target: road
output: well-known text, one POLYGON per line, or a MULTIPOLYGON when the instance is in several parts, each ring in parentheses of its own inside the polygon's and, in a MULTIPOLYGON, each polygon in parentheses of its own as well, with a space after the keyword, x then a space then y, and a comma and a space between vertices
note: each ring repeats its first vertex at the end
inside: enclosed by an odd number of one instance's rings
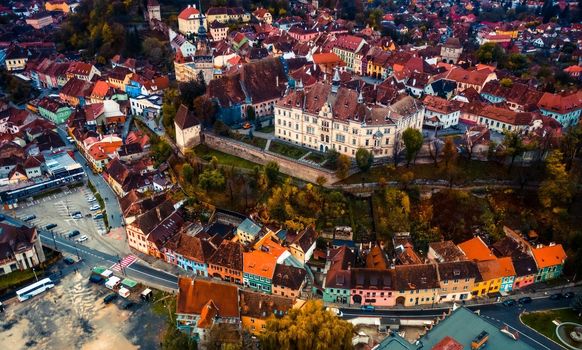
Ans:
MULTIPOLYGON (((552 300, 547 296, 534 299, 531 304, 527 304, 523 307, 517 306, 507 307, 500 304, 472 305, 467 307, 473 310, 479 310, 480 314, 487 320, 497 326, 507 325, 520 333, 522 340, 537 349, 544 350, 562 349, 553 342, 522 324, 519 319, 519 315, 525 311, 535 311, 569 307, 572 299, 564 299, 552 300)), ((406 318, 429 319, 442 316, 443 312, 447 312, 449 308, 429 308, 425 309, 393 310, 388 309, 380 310, 376 310, 372 312, 358 309, 340 308, 343 313, 343 319, 351 319, 357 317, 387 317, 406 318)))
MULTIPOLYGON (((48 231, 39 230, 43 245, 52 248, 56 246, 57 250, 82 257, 89 266, 94 266, 101 265, 106 267, 110 267, 119 261, 120 257, 89 248, 81 244, 78 244, 70 240, 64 239, 53 235, 48 231)), ((136 262, 124 269, 126 276, 139 281, 149 286, 156 287, 166 290, 177 291, 178 286, 177 284, 178 278, 173 275, 144 265, 138 262, 136 262)))
MULTIPOLYGON (((101 195, 104 200, 108 217, 108 221, 111 228, 115 228, 122 227, 123 221, 120 207, 116 195, 105 181, 102 176, 98 174, 94 174, 92 169, 88 166, 87 161, 80 152, 76 151, 75 154, 75 160, 81 164, 90 181, 94 185, 97 192, 101 195)), ((57 128, 59 134, 65 143, 65 144, 75 148, 67 139, 67 132, 62 125, 57 128)))

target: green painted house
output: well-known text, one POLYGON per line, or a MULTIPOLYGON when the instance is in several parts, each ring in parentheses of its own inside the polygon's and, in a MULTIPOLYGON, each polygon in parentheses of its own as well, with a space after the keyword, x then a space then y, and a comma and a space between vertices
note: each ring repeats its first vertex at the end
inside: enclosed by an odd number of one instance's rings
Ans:
POLYGON ((562 274, 563 266, 567 256, 561 244, 552 244, 552 245, 536 248, 532 248, 531 252, 538 268, 538 272, 535 279, 535 282, 541 282, 556 278, 562 274))
POLYGON ((56 100, 46 97, 39 101, 38 106, 38 113, 43 117, 57 124, 61 124, 65 122, 70 116, 74 110, 66 105, 56 100))
POLYGON ((248 287, 264 293, 272 293, 272 281, 277 261, 277 257, 266 251, 260 250, 254 250, 256 251, 246 252, 243 253, 243 284, 248 287))
POLYGON ((351 267, 354 263, 355 257, 354 253, 346 246, 343 246, 339 248, 331 250, 326 265, 328 266, 325 280, 323 284, 323 298, 324 302, 337 303, 342 303, 346 304, 351 303, 350 297, 351 283, 351 267))

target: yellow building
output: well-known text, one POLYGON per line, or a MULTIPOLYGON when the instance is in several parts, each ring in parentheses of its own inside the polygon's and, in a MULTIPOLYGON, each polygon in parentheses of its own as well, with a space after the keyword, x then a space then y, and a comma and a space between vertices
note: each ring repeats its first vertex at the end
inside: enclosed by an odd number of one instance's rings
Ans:
POLYGON ((432 305, 438 301, 440 286, 438 278, 437 264, 417 264, 415 265, 398 265, 395 269, 395 280, 393 284, 396 291, 396 305, 404 306, 423 305, 432 305))
POLYGON ((5 60, 6 70, 10 72, 11 71, 15 71, 24 70, 26 66, 28 59, 28 54, 26 50, 18 46, 12 46, 7 49, 5 60))
POLYGON ((473 289, 473 296, 482 296, 489 294, 497 293, 501 291, 510 291, 505 286, 506 284, 513 285, 513 280, 516 274, 510 257, 506 257, 497 259, 477 262, 477 267, 482 278, 476 280, 473 289))
POLYGON ((519 32, 517 29, 509 30, 502 30, 498 29, 494 32, 498 35, 505 35, 509 36, 513 39, 517 39, 519 34, 519 32))
POLYGON ((286 315, 289 310, 293 308, 293 300, 288 298, 241 290, 240 293, 240 313, 242 326, 247 329, 252 333, 256 335, 263 331, 269 318, 274 317, 278 318, 286 315))

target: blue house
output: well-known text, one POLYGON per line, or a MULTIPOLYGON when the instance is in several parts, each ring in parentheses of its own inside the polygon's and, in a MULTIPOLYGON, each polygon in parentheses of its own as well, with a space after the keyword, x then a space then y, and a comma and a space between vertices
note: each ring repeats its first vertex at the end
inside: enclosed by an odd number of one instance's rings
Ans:
POLYGON ((165 259, 168 262, 176 265, 184 270, 194 272, 196 275, 201 276, 208 277, 208 266, 206 262, 216 252, 216 247, 208 240, 182 233, 176 240, 167 244, 164 251, 165 259))
POLYGON ((125 91, 130 98, 134 98, 140 95, 142 90, 142 84, 136 80, 130 79, 128 84, 125 85, 125 91))

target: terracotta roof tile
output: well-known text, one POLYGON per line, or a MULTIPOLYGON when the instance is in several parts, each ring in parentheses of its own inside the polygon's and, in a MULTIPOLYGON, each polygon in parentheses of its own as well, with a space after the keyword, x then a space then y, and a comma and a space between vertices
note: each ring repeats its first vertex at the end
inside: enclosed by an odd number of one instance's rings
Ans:
POLYGON ((461 242, 458 246, 461 250, 470 260, 482 261, 493 260, 497 258, 495 256, 488 247, 483 241, 480 237, 475 237, 462 243, 461 242))
POLYGON ((238 291, 236 286, 222 283, 216 283, 211 281, 197 280, 193 280, 189 278, 179 278, 178 284, 179 288, 177 307, 177 313, 182 314, 194 314, 201 315, 204 307, 208 306, 210 301, 216 306, 216 315, 225 318, 231 317, 232 318, 239 318, 239 312, 238 291))
POLYGON ((539 269, 563 264, 567 256, 561 244, 556 244, 556 245, 537 248, 532 249, 532 253, 539 269))

